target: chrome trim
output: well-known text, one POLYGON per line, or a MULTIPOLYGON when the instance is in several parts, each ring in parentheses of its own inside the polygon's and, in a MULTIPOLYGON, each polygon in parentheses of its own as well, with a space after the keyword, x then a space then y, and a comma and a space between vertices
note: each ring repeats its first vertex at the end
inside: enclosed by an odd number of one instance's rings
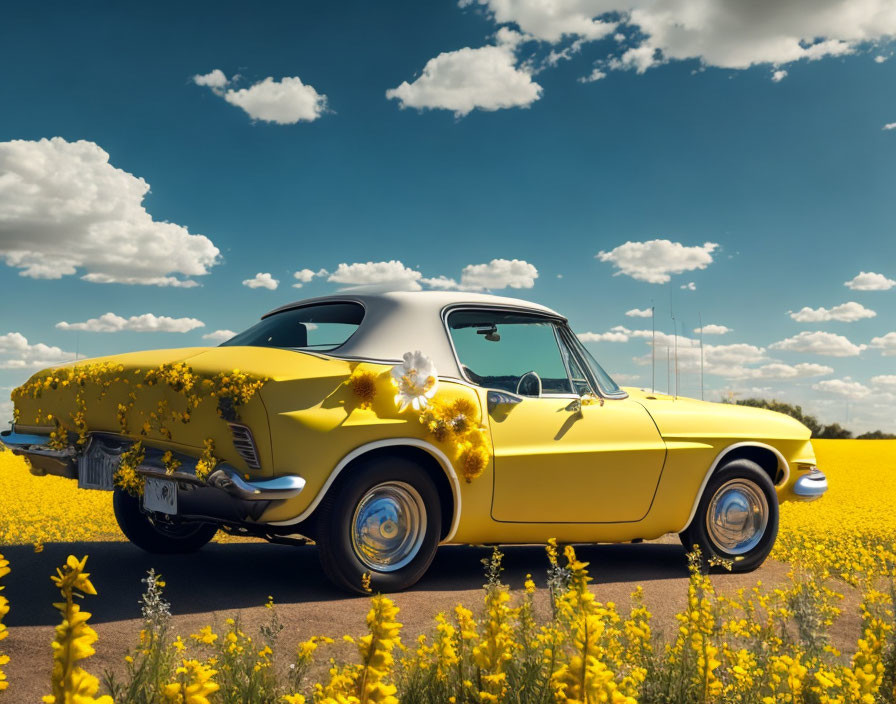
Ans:
POLYGON ((237 452, 242 458, 250 469, 261 469, 258 452, 251 429, 247 426, 242 424, 231 422, 227 422, 231 431, 233 444, 237 452))
POLYGON ((794 494, 804 500, 813 500, 821 497, 828 490, 828 482, 825 474, 816 468, 814 468, 807 473, 800 476, 794 484, 792 490, 794 494))
POLYGON ((142 476, 162 479, 166 479, 195 486, 206 486, 206 482, 192 474, 177 471, 171 472, 151 466, 145 465, 141 465, 134 470, 142 476))
POLYGON ((731 555, 744 555, 756 547, 762 539, 768 526, 769 512, 768 501, 761 489, 752 482, 744 479, 733 479, 724 483, 716 492, 709 505, 706 517, 706 526, 709 537, 718 548, 731 555))
POLYGON ((306 484, 305 479, 297 475, 286 475, 265 480, 248 481, 242 478, 237 470, 227 465, 219 465, 217 469, 207 478, 208 485, 222 490, 233 496, 247 501, 286 499, 294 498, 302 492, 306 484))
POLYGON ((78 488, 112 491, 114 487, 113 477, 119 465, 121 454, 131 447, 133 443, 127 439, 114 439, 109 436, 99 436, 91 434, 84 451, 78 459, 78 488))
POLYGON ((11 449, 16 449, 33 446, 37 449, 47 445, 50 439, 48 435, 44 435, 17 433, 13 427, 11 430, 4 431, 0 431, 0 441, 5 445, 11 449))
POLYGON ((355 448, 343 457, 329 475, 323 486, 306 509, 296 517, 280 521, 273 521, 268 524, 276 526, 286 526, 298 524, 307 519, 318 506, 338 476, 347 465, 359 457, 373 450, 385 447, 393 447, 410 446, 422 449, 430 454, 441 466, 450 484, 454 501, 454 512, 448 533, 440 544, 446 544, 450 542, 457 531, 461 514, 462 502, 459 479, 450 460, 442 450, 432 444, 418 438, 403 437, 378 440, 370 442, 355 448))
POLYGON ((32 474, 39 475, 50 474, 67 478, 73 478, 77 476, 76 467, 77 449, 73 444, 61 449, 55 449, 48 446, 49 436, 16 433, 14 429, 0 432, 0 442, 11 450, 14 455, 26 457, 31 464, 30 470, 32 474))
POLYGON ((356 557, 367 567, 380 572, 395 572, 410 563, 417 554, 425 538, 427 527, 427 516, 423 499, 414 487, 404 482, 388 481, 377 485, 369 489, 357 504, 351 522, 351 544, 356 557))

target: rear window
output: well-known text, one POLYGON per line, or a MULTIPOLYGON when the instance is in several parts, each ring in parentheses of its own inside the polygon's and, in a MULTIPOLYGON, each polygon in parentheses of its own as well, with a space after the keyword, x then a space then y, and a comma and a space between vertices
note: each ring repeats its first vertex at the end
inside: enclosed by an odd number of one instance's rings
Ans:
POLYGON ((320 351, 332 350, 344 344, 358 328, 364 316, 364 307, 352 301, 305 306, 280 312, 265 318, 253 326, 222 344, 222 346, 251 346, 302 349, 310 349, 320 351))

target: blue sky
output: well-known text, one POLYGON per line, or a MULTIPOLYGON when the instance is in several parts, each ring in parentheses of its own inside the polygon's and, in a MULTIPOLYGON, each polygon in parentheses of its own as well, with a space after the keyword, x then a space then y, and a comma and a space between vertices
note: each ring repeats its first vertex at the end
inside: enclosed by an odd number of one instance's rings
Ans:
MULTIPOLYGON (((627 384, 650 385, 649 319, 625 314, 655 305, 657 330, 672 335, 672 311, 679 322, 682 393, 700 395, 693 333, 699 320, 731 330, 707 336, 707 399, 729 392, 797 401, 823 418, 859 429, 896 429, 896 211, 893 191, 896 124, 896 17, 886 0, 868 3, 865 18, 846 11, 849 2, 788 0, 760 10, 722 8, 684 33, 700 5, 688 0, 569 0, 547 17, 529 0, 469 0, 463 3, 157 3, 141 6, 6 3, 0 11, 0 272, 6 305, 0 316, 0 386, 3 394, 56 357, 211 343, 202 335, 245 328, 264 312, 284 302, 364 284, 392 287, 474 286, 547 304, 566 314, 599 360, 627 384), (261 272, 280 282, 276 289, 243 285, 261 272), (115 332, 92 332, 108 312, 115 332), (844 286, 862 272, 875 275, 858 288, 844 286), (315 273, 299 290, 293 272, 315 273)), ((660 336, 658 386, 665 388, 665 348, 672 338, 660 336)))

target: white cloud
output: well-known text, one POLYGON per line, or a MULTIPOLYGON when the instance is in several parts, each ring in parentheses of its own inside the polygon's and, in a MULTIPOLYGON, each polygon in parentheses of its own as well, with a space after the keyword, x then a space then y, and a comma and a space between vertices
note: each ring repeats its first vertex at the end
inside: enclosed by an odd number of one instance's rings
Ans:
POLYGON ((142 204, 150 186, 145 180, 110 165, 108 153, 91 141, 70 142, 56 137, 37 141, 17 140, 0 143, 0 255, 9 266, 21 269, 20 275, 35 278, 56 279, 84 271, 83 279, 97 283, 118 283, 190 287, 198 284, 188 277, 205 275, 219 260, 219 250, 206 236, 189 233, 187 228, 173 223, 155 221, 142 204))
POLYGON ((887 59, 887 57, 882 55, 876 55, 874 59, 875 63, 879 64, 884 63, 887 59))
POLYGON ((639 74, 643 74, 650 68, 661 63, 656 47, 655 47, 646 42, 639 46, 630 48, 623 52, 622 56, 612 58, 608 63, 609 67, 615 69, 634 70, 639 74))
POLYGON ((872 393, 872 390, 859 382, 853 381, 848 376, 843 379, 834 379, 821 381, 813 384, 812 388, 816 390, 840 396, 851 399, 860 399, 866 397, 872 393))
POLYGON ((705 268, 713 261, 712 254, 718 247, 716 243, 707 242, 701 246, 685 246, 680 243, 656 239, 644 242, 627 242, 607 252, 601 251, 595 257, 603 262, 611 262, 618 270, 615 275, 625 274, 635 279, 652 283, 667 283, 670 279, 670 274, 676 274, 705 268))
POLYGON ((321 268, 316 272, 310 269, 305 268, 294 272, 293 277, 297 280, 292 286, 295 288, 302 288, 305 283, 309 283, 313 278, 318 277, 320 278, 325 277, 330 273, 325 269, 321 268))
POLYGON ((896 122, 891 122, 893 123, 887 123, 883 126, 882 130, 887 131, 896 129, 896 122))
POLYGON ((0 369, 24 370, 40 368, 74 360, 75 354, 63 351, 61 348, 40 343, 30 344, 26 337, 17 332, 11 332, 0 336, 0 369))
POLYGON ((621 331, 608 331, 610 332, 600 333, 587 332, 577 334, 577 337, 583 342, 627 342, 629 339, 629 335, 621 331))
POLYGON ((431 278, 421 278, 420 281, 430 288, 440 290, 456 290, 460 288, 460 286, 456 280, 452 278, 441 275, 440 276, 431 278))
POLYGON ((615 30, 618 23, 596 19, 600 15, 614 9, 602 0, 555 0, 551 2, 536 0, 460 0, 459 5, 465 7, 478 4, 486 6, 498 24, 516 23, 522 31, 538 39, 554 43, 558 42, 565 36, 579 37, 591 40, 602 38, 615 30))
MULTIPOLYGON (((727 326, 714 324, 707 324, 702 327, 702 332, 705 335, 720 335, 727 334, 733 330, 727 326)), ((698 335, 701 331, 700 327, 694 329, 694 333, 698 335)))
POLYGON ((133 316, 127 318, 108 312, 96 318, 89 319, 83 322, 73 323, 62 321, 56 324, 56 329, 95 332, 118 332, 122 331, 145 332, 169 332, 184 333, 203 326, 203 322, 194 318, 174 318, 166 316, 157 316, 151 313, 133 316))
POLYGON ((856 345, 842 335, 819 331, 815 332, 804 331, 795 336, 780 341, 770 345, 771 349, 800 352, 837 357, 857 356, 868 347, 863 344, 856 345))
POLYGON ((679 287, 684 290, 694 291, 696 290, 696 286, 695 282, 689 282, 686 284, 684 284, 679 287))
POLYGON ((732 69, 744 69, 757 64, 769 64, 777 74, 783 73, 787 64, 802 60, 810 61, 853 53, 860 45, 889 39, 896 34, 896 13, 891 0, 866 0, 859 4, 851 0, 827 0, 821 5, 811 0, 783 0, 767 3, 733 2, 697 2, 693 0, 626 0, 616 3, 600 0, 460 0, 461 7, 477 3, 487 7, 496 23, 515 25, 532 37, 555 44, 567 37, 594 41, 618 29, 628 36, 639 37, 634 43, 618 38, 620 56, 609 56, 605 61, 610 68, 633 68, 640 71, 673 60, 695 59, 703 65, 732 69))
POLYGON ((773 82, 777 83, 781 81, 788 76, 788 70, 778 69, 773 72, 771 78, 773 82))
MULTIPOLYGON (((747 366, 769 361, 763 348, 743 343, 724 345, 703 344, 704 371, 708 374, 733 378, 742 378, 755 375, 756 369, 747 366)), ((674 359, 676 343, 679 369, 686 371, 700 371, 700 345, 699 340, 682 336, 677 336, 657 331, 655 334, 658 364, 661 354, 664 360, 667 348, 674 359)), ((630 336, 644 339, 649 347, 652 343, 654 335, 651 330, 637 330, 632 332, 630 336)), ((637 364, 650 365, 652 360, 651 355, 647 354, 633 359, 637 364)))
POLYGON ((852 322, 867 318, 871 318, 877 315, 875 311, 871 310, 856 302, 848 302, 829 309, 822 307, 815 309, 805 307, 796 312, 789 312, 790 317, 794 320, 800 322, 822 322, 829 321, 852 322))
POLYGON ((581 77, 577 80, 582 83, 588 83, 595 82, 604 78, 608 75, 605 72, 595 67, 590 74, 581 77))
POLYGON ((279 284, 279 280, 273 278, 270 273, 259 272, 252 278, 243 280, 242 284, 247 287, 254 289, 263 288, 270 290, 276 290, 279 284))
POLYGON ((844 283, 845 286, 853 290, 870 291, 875 291, 888 290, 896 286, 896 280, 892 280, 881 274, 872 272, 866 272, 862 271, 852 279, 844 283))
MULTIPOLYGON (((742 343, 724 345, 703 344, 703 366, 706 374, 737 380, 792 380, 826 375, 834 371, 830 366, 811 363, 802 363, 791 365, 769 360, 764 348, 742 343)), ((678 335, 677 340, 679 370, 696 374, 700 369, 700 345, 699 340, 678 335)), ((671 359, 675 356, 676 336, 657 331, 656 335, 657 363, 664 364, 667 349, 671 359)), ((631 331, 631 337, 642 338, 650 347, 653 335, 650 330, 631 331)), ((634 358, 636 364, 649 365, 653 362, 651 353, 634 358)))
POLYGON ((203 339, 218 343, 226 341, 237 335, 235 332, 227 329, 220 329, 203 335, 203 339))
POLYGON ((193 76, 193 80, 196 85, 208 87, 216 91, 225 88, 229 81, 223 71, 219 69, 214 69, 207 74, 197 74, 193 76))
POLYGON ((871 377, 870 382, 872 384, 890 391, 896 392, 896 375, 879 375, 877 376, 871 377))
POLYGON ((896 356, 896 332, 890 332, 883 336, 871 338, 870 347, 880 350, 883 356, 896 356))
POLYGON ((821 376, 833 373, 833 368, 829 366, 812 363, 799 363, 795 365, 790 365, 782 363, 770 363, 761 366, 755 369, 749 370, 748 378, 761 379, 790 379, 807 378, 817 376, 821 376))
POLYGON ((311 122, 322 116, 327 110, 327 96, 318 92, 313 86, 304 84, 298 76, 285 76, 279 80, 269 77, 246 88, 225 90, 236 79, 228 79, 221 69, 215 69, 207 74, 194 76, 193 81, 198 85, 207 87, 231 104, 241 108, 253 119, 283 125, 301 122, 311 122))
POLYGON ((253 119, 284 125, 302 122, 311 122, 322 116, 327 111, 327 96, 316 91, 314 87, 304 84, 299 77, 283 77, 280 81, 276 81, 270 76, 248 88, 236 90, 230 89, 223 95, 226 101, 241 108, 253 119))
POLYGON ((629 317, 640 317, 645 318, 654 316, 652 309, 638 309, 637 308, 626 311, 625 315, 629 317))
POLYGON ((419 271, 406 267, 401 261, 395 260, 387 261, 359 263, 340 263, 336 270, 329 275, 328 281, 343 284, 349 289, 386 290, 395 290, 418 291, 422 289, 420 282, 422 275, 419 271))
POLYGON ((464 267, 461 278, 460 287, 467 290, 473 290, 513 288, 513 289, 532 288, 535 280, 538 276, 538 272, 535 266, 523 260, 515 259, 494 259, 485 264, 468 265, 464 267))
POLYGON ((311 281, 314 277, 316 273, 312 270, 306 268, 296 271, 293 276, 300 283, 307 283, 311 281))
POLYGON ((426 63, 420 76, 410 83, 404 81, 397 87, 386 91, 386 99, 398 99, 401 108, 444 109, 453 111, 456 117, 463 117, 476 108, 488 111, 517 107, 527 107, 541 97, 542 87, 533 81, 529 68, 517 65, 515 49, 519 34, 500 30, 498 44, 474 49, 468 47, 440 54, 426 63))

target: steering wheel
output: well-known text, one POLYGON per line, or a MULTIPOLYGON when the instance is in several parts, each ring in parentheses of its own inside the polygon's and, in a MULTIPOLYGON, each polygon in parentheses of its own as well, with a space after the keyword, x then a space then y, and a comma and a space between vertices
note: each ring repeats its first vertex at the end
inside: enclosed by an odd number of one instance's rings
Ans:
POLYGON ((516 387, 516 393, 520 395, 534 397, 540 397, 542 393, 542 382, 538 374, 534 371, 528 371, 520 377, 516 387))

